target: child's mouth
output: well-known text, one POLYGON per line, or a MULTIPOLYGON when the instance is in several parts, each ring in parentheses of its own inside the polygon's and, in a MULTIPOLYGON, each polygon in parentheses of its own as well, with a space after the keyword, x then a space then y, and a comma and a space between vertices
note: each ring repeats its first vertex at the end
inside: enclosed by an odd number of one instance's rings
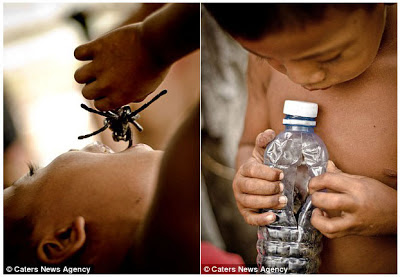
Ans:
POLYGON ((332 87, 333 86, 330 86, 322 88, 315 88, 304 86, 302 87, 310 91, 321 90, 326 90, 332 87))

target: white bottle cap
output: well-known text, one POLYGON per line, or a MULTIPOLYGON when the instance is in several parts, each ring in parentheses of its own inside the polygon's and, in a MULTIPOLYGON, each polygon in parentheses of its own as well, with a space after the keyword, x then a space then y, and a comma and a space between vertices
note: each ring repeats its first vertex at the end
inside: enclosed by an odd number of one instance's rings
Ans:
POLYGON ((303 117, 316 118, 318 113, 318 104, 310 102, 298 101, 290 100, 286 100, 284 105, 283 112, 283 114, 303 117))

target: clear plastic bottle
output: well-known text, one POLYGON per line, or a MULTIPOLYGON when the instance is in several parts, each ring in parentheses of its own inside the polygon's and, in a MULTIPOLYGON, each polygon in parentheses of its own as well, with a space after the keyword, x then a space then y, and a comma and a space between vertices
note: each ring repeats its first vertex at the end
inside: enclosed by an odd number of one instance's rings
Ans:
POLYGON ((284 173, 284 189, 283 193, 288 199, 287 206, 280 210, 265 210, 261 212, 272 211, 277 215, 276 221, 268 226, 259 227, 257 247, 258 254, 257 261, 259 269, 272 267, 287 268, 287 273, 316 273, 320 264, 319 255, 322 249, 321 239, 323 235, 311 225, 310 220, 313 207, 311 203, 311 197, 308 193, 308 183, 312 177, 325 173, 328 160, 328 154, 325 144, 314 132, 318 110, 318 104, 307 102, 286 100, 283 111, 286 116, 283 121, 285 129, 282 133, 278 134, 274 140, 268 144, 264 156, 264 164, 272 167, 281 169, 284 173))

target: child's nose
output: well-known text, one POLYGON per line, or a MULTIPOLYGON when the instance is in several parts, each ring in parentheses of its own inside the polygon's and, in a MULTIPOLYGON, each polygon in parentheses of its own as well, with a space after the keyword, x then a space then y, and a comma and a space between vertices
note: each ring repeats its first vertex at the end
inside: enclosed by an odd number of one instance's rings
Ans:
POLYGON ((325 79, 326 75, 325 71, 321 69, 316 65, 309 64, 291 63, 287 63, 286 65, 285 63, 286 72, 287 76, 294 82, 301 85, 310 85, 315 84, 321 82, 325 79))

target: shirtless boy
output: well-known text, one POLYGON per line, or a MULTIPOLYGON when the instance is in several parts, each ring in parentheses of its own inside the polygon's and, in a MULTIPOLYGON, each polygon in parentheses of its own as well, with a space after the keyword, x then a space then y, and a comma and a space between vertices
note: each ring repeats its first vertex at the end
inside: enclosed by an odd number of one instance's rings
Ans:
POLYGON ((253 225, 268 225, 276 219, 274 213, 259 213, 260 208, 283 208, 288 200, 280 193, 279 182, 280 171, 262 165, 262 148, 283 130, 283 102, 288 99, 315 102, 319 105, 316 132, 324 141, 327 146, 332 163, 328 165, 328 172, 311 180, 309 187, 315 209, 311 222, 324 236, 320 273, 396 273, 397 191, 397 116, 396 36, 397 16, 395 5, 371 4, 208 4, 207 7, 222 27, 249 52, 248 79, 248 101, 244 129, 237 156, 238 171, 233 183, 233 188, 238 207, 246 222, 253 225), (317 192, 328 188, 329 193, 317 192), (254 143, 260 132, 256 149, 254 143))

